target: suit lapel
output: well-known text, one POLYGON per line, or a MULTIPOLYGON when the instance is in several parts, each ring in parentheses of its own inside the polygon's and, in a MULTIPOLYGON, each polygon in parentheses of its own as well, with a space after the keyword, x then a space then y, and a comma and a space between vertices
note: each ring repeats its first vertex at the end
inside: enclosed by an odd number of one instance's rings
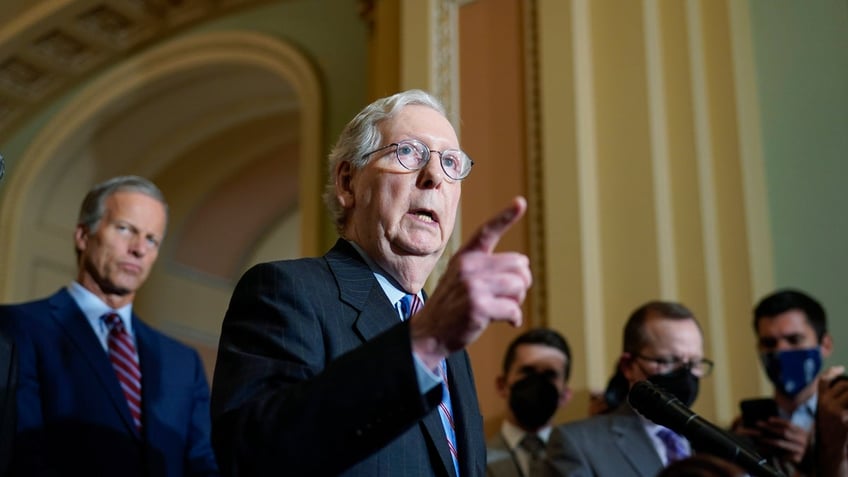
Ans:
MULTIPOLYGON (((359 313, 354 325, 355 330, 364 341, 369 341, 394 326, 398 325, 399 319, 397 312, 388 299, 368 266, 356 250, 347 241, 340 239, 325 256, 329 266, 338 281, 342 301, 356 309, 359 313)), ((420 427, 425 438, 429 440, 432 447, 436 449, 445 471, 449 476, 456 477, 450 452, 445 442, 446 438, 437 406, 421 420, 420 427)), ((448 365, 450 370, 450 359, 448 365)))
POLYGON ((434 407, 422 420, 420 426, 425 436, 436 450, 446 473, 450 476, 456 477, 451 455, 448 447, 446 443, 447 438, 441 420, 438 407, 434 407))
MULTIPOLYGON (((447 360, 448 376, 448 384, 451 395, 451 402, 456 431, 460 470, 464 475, 475 475, 477 463, 470 460, 477 454, 470 451, 475 444, 472 437, 467 432, 472 426, 466 421, 478 411, 473 405, 476 401, 474 391, 469 384, 473 381, 470 376, 466 376, 466 356, 463 351, 449 356, 447 360)), ((452 457, 446 443, 447 437, 443 427, 438 407, 436 407, 422 420, 422 428, 437 450, 441 461, 449 475, 455 476, 452 457)))
POLYGON ((447 360, 448 368, 448 379, 457 436, 457 443, 459 455, 460 469, 464 475, 475 475, 478 468, 485 467, 485 462, 474 461, 480 454, 473 449, 480 444, 479 440, 484 436, 470 433, 477 428, 476 420, 480 415, 473 378, 470 372, 468 357, 466 351, 460 351, 449 356, 447 360))
POLYGON ((486 465, 487 473, 491 477, 507 477, 518 476, 525 477, 512 451, 509 447, 501 432, 498 432, 496 436, 487 444, 487 460, 486 465))
POLYGON ((136 344, 141 374, 142 412, 142 420, 148 440, 155 441, 155 436, 158 429, 157 425, 160 420, 152 418, 155 414, 153 407, 157 400, 155 398, 162 386, 160 370, 165 369, 165 363, 160 362, 162 354, 159 345, 159 341, 155 338, 153 330, 147 326, 134 314, 132 318, 136 344))
POLYGON ((127 427, 136 437, 140 437, 132 421, 127 402, 111 364, 109 358, 87 320, 68 292, 63 289, 49 298, 51 309, 51 316, 78 350, 83 359, 88 363, 97 379, 96 380, 103 388, 109 397, 115 410, 127 427))
POLYGON ((496 460, 489 461, 487 464, 487 472, 490 477, 510 477, 515 476, 524 477, 522 471, 518 466, 515 460, 507 453, 504 457, 496 460))
POLYGON ((399 317, 368 266, 356 250, 347 241, 340 239, 332 249, 326 255, 328 265, 338 281, 341 300, 357 310, 358 314, 354 326, 356 331, 364 341, 369 341, 399 323, 399 317))
POLYGON ((625 404, 616 412, 626 415, 629 419, 621 419, 613 420, 611 425, 616 444, 633 468, 635 473, 644 477, 653 477, 663 466, 650 438, 647 434, 640 419, 630 407, 625 404))

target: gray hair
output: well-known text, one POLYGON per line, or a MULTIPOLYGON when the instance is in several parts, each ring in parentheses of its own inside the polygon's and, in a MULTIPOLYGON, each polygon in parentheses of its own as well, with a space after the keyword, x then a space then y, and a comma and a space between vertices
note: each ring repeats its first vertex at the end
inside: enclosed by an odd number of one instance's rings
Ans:
POLYGON ((383 139, 379 126, 385 121, 393 118, 405 107, 411 105, 421 105, 429 107, 447 117, 446 111, 442 103, 436 98, 425 91, 413 89, 379 99, 368 105, 361 111, 346 125, 329 155, 328 165, 329 169, 328 178, 323 197, 329 212, 340 234, 345 221, 345 211, 341 206, 336 196, 334 171, 339 164, 345 161, 349 161, 354 169, 361 169, 367 165, 370 160, 365 154, 379 147, 383 139))
POLYGON ((105 203, 107 198, 118 192, 137 192, 148 196, 160 202, 164 207, 167 215, 168 206, 163 194, 157 186, 150 181, 142 177, 129 175, 111 178, 94 186, 87 194, 82 203, 76 225, 84 227, 89 233, 96 233, 105 212, 105 203))

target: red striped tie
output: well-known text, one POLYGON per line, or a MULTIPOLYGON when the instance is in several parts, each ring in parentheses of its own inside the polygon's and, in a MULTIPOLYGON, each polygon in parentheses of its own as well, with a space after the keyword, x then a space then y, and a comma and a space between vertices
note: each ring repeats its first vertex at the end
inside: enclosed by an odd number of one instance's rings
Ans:
POLYGON ((107 313, 103 318, 110 329, 108 339, 109 357, 125 396, 135 425, 140 433, 142 428, 141 391, 141 375, 138 358, 132 338, 126 331, 120 317, 115 313, 107 313))

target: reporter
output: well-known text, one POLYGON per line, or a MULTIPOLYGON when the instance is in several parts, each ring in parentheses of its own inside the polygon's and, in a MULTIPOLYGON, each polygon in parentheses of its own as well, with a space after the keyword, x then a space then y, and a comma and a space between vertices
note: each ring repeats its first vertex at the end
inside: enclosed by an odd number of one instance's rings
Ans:
POLYGON ((737 419, 732 428, 735 433, 748 439, 756 446, 758 452, 786 474, 792 476, 811 476, 814 464, 815 444, 812 439, 817 405, 817 382, 824 360, 830 356, 834 346, 833 339, 828 331, 826 311, 816 299, 803 291, 792 289, 780 289, 762 298, 753 310, 753 326, 757 340, 757 348, 764 370, 773 386, 773 398, 778 406, 778 414, 756 422, 752 427, 745 426, 741 419, 737 419))

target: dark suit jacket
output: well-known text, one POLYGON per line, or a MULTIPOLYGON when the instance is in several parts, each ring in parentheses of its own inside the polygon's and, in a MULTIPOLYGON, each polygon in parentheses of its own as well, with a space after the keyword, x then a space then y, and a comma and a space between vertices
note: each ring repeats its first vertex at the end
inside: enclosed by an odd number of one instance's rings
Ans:
MULTIPOLYGON (((224 475, 365 476, 449 476, 455 474, 437 408, 441 398, 441 385, 422 396, 417 383, 408 324, 402 322, 368 267, 350 244, 341 240, 323 257, 259 264, 247 272, 236 286, 224 322, 212 390, 213 443, 224 475)), ((485 450, 482 423, 468 355, 463 351, 448 357, 449 384, 456 426, 461 476, 483 476, 485 471, 485 450)))
POLYGON ((547 455, 541 476, 554 477, 626 477, 630 476, 645 477, 653 477, 663 468, 663 464, 639 417, 628 404, 623 404, 614 412, 589 418, 555 427, 551 434, 546 451, 547 455))
POLYGON ((16 424, 16 401, 15 397, 17 382, 17 353, 15 348, 12 330, 13 321, 0 319, 0 476, 6 476, 12 453, 12 445, 16 424))
POLYGON ((132 422, 128 406, 107 354, 79 308, 66 290, 62 290, 45 299, 23 304, 0 307, 0 320, 12 318, 16 323, 16 343, 19 353, 18 422, 14 459, 15 470, 21 475, 171 476, 218 474, 210 443, 209 390, 199 356, 195 351, 152 329, 133 315, 133 323, 142 374, 143 436, 139 434, 132 422))

